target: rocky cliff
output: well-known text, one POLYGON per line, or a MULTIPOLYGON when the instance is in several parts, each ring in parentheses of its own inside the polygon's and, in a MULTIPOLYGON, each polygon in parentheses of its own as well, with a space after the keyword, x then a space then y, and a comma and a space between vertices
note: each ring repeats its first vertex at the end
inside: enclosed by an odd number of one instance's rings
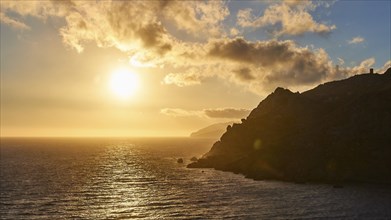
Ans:
POLYGON ((227 127, 227 130, 208 152, 198 161, 187 166, 191 168, 205 167, 240 173, 255 179, 275 179, 293 181, 313 181, 330 182, 353 181, 382 182, 391 183, 391 68, 385 74, 363 74, 354 76, 348 79, 326 83, 303 93, 294 93, 286 89, 278 88, 258 105, 242 123, 227 127))

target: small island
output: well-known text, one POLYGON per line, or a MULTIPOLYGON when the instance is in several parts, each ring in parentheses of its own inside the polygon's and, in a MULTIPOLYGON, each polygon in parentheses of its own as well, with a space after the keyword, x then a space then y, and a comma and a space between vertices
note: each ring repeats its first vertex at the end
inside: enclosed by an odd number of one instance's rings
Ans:
POLYGON ((383 74, 370 73, 357 75, 344 80, 336 81, 323 84, 311 90, 301 93, 294 93, 286 89, 278 88, 258 105, 242 123, 227 127, 227 130, 213 146, 210 151, 197 161, 188 165, 189 168, 214 168, 220 170, 243 174, 247 177, 259 180, 270 179, 298 182, 323 182, 337 184, 349 181, 362 182, 391 183, 391 68, 383 74))

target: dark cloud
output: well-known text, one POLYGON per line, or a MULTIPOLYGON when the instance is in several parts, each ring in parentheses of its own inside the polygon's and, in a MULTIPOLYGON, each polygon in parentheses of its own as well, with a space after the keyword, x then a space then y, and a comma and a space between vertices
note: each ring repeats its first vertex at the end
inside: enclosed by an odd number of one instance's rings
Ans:
POLYGON ((110 26, 114 32, 114 36, 118 38, 120 42, 141 41, 144 48, 154 50, 160 55, 164 54, 172 49, 172 45, 169 41, 169 34, 162 24, 157 19, 155 15, 150 10, 158 10, 160 6, 158 2, 145 3, 136 1, 133 5, 126 1, 124 2, 117 2, 112 5, 107 15, 110 26))
POLYGON ((146 49, 147 48, 155 48, 157 53, 161 55, 162 55, 171 50, 173 46, 169 43, 164 41, 164 36, 168 34, 167 33, 165 29, 160 25, 156 23, 152 23, 145 26, 139 29, 140 40, 141 38, 146 49))
POLYGON ((328 65, 327 59, 320 59, 315 53, 308 51, 304 51, 293 56, 291 60, 287 64, 287 69, 280 69, 279 71, 275 71, 271 74, 267 75, 266 78, 269 82, 283 82, 288 85, 291 84, 309 84, 321 81, 327 74, 332 72, 332 66, 328 65))
POLYGON ((241 81, 252 80, 259 78, 272 85, 282 83, 287 86, 292 83, 299 84, 306 84, 318 82, 332 71, 327 53, 322 49, 313 51, 307 48, 298 47, 293 41, 275 41, 277 40, 251 42, 241 38, 213 41, 209 47, 208 55, 212 57, 237 62, 249 66, 245 68, 233 71, 236 77, 241 81), (251 67, 258 70, 251 71, 251 67))
POLYGON ((237 69, 233 71, 235 75, 239 80, 246 81, 250 81, 256 79, 251 73, 251 69, 246 67, 238 69, 237 69))
POLYGON ((253 64, 264 66, 271 66, 281 61, 291 59, 294 53, 291 49, 293 42, 289 41, 277 41, 273 40, 269 41, 260 41, 254 42, 248 41, 242 38, 237 38, 233 39, 229 39, 217 41, 213 41, 210 46, 208 53, 209 56, 214 57, 221 58, 244 63, 253 64))

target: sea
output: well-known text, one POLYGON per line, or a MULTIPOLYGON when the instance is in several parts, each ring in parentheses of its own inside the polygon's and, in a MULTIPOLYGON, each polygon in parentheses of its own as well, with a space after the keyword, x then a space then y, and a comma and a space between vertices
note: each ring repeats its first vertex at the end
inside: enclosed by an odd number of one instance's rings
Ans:
POLYGON ((225 218, 230 219, 391 219, 391 189, 390 185, 368 184, 346 184, 340 189, 327 184, 299 184, 277 181, 256 181, 237 174, 209 169, 190 169, 186 167, 192 157, 200 157, 209 150, 215 140, 211 139, 179 138, 1 138, 0 219, 221 219, 225 218), (179 158, 183 158, 183 163, 178 163, 179 158))

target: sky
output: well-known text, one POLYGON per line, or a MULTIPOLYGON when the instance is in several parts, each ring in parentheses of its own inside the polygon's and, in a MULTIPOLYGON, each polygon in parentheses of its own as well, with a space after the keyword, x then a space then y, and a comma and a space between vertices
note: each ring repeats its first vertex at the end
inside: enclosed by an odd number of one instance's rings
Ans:
POLYGON ((236 121, 246 117, 264 98, 278 87, 287 88, 294 92, 307 90, 329 81, 342 79, 358 74, 367 73, 371 67, 380 74, 391 66, 391 5, 390 1, 265 1, 76 1, 72 0, 54 1, 14 1, 0 0, 1 109, 0 136, 187 136, 192 132, 214 123, 236 121))

